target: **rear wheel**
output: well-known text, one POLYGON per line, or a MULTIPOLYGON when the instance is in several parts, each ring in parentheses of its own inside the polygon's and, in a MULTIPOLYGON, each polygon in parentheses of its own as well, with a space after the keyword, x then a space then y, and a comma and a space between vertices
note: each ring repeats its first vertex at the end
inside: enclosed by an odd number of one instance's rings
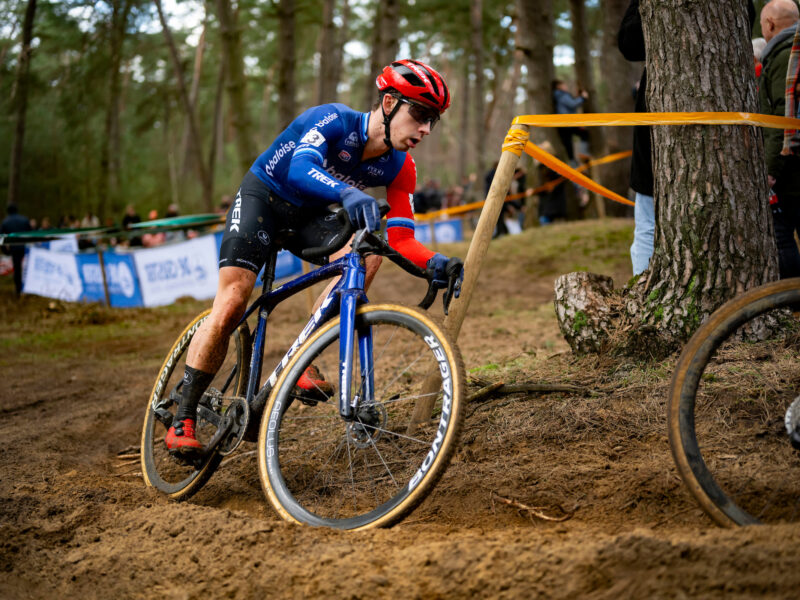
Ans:
POLYGON ((725 526, 796 521, 800 518, 800 454, 793 448, 786 425, 787 418, 795 424, 800 420, 800 322, 793 312, 800 306, 800 279, 778 281, 752 290, 719 308, 687 343, 676 366, 671 387, 668 414, 670 446, 681 477, 704 510, 718 523, 725 526))
MULTIPOLYGON (((180 335, 165 358, 148 401, 141 442, 141 460, 144 479, 147 485, 153 486, 176 500, 187 499, 202 487, 220 463, 225 447, 222 443, 215 451, 198 460, 188 462, 170 455, 164 442, 164 437, 175 415, 180 401, 186 354, 190 343, 197 330, 212 311, 207 310, 194 319, 180 335)), ((196 432, 197 439, 206 446, 212 438, 229 410, 240 411, 243 405, 241 398, 246 391, 251 351, 251 339, 248 326, 244 322, 231 336, 224 362, 199 403, 196 432)))
POLYGON ((349 529, 389 526, 404 518, 426 497, 443 473, 455 449, 463 418, 464 370, 459 352, 441 328, 425 312, 397 305, 367 305, 358 309, 356 327, 361 334, 371 331, 374 372, 363 373, 358 351, 354 352, 352 393, 363 399, 370 377, 374 382, 374 400, 361 400, 354 422, 345 422, 338 411, 340 319, 327 323, 300 347, 279 378, 266 406, 259 437, 259 466, 262 484, 272 505, 286 520, 313 525, 349 529), (333 388, 305 390, 297 384, 306 369, 313 364, 333 388), (424 419, 411 418, 418 403, 427 399, 434 406, 424 419))

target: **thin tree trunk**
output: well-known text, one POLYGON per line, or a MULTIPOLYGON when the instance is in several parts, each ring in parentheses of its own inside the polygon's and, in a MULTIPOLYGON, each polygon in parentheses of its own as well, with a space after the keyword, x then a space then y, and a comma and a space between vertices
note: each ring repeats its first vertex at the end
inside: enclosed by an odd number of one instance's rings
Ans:
MULTIPOLYGON (((223 59, 226 63, 226 84, 235 139, 241 172, 246 172, 255 158, 255 147, 251 138, 249 113, 247 108, 246 85, 241 40, 241 32, 238 26, 237 14, 232 11, 230 0, 217 0, 218 16, 222 41, 223 59)), ((281 23, 279 51, 289 53, 291 57, 291 64, 286 66, 294 71, 294 10, 292 1, 280 0, 279 12, 283 13, 285 5, 290 5, 291 24, 281 23), (291 49, 282 47, 285 39, 292 43, 291 49)), ((293 103, 294 89, 292 80, 291 97, 293 103)), ((289 57, 280 55, 279 62, 289 57)))
MULTIPOLYGON (((199 88, 205 48, 206 46, 205 39, 207 27, 207 20, 206 20, 196 48, 191 89, 190 94, 190 103, 195 112, 198 102, 199 88)), ((193 165, 191 164, 193 153, 189 146, 190 142, 190 136, 188 118, 186 118, 184 125, 180 148, 181 148, 182 163, 181 178, 185 179, 193 169, 193 165)))
POLYGON ((334 79, 335 63, 339 55, 336 51, 337 39, 334 17, 336 0, 323 0, 321 33, 317 41, 317 51, 320 58, 320 64, 319 75, 317 79, 316 104, 322 104, 328 102, 335 102, 337 98, 337 90, 338 80, 334 79))
POLYGON ((20 174, 25 132, 25 123, 27 107, 28 82, 32 49, 31 44, 36 5, 36 0, 28 0, 22 31, 22 44, 19 57, 17 72, 12 94, 12 105, 15 109, 16 115, 16 120, 10 160, 8 198, 8 204, 19 204, 20 174))
MULTIPOLYGON (((464 139, 472 139, 468 133, 470 129, 469 123, 470 103, 470 96, 469 92, 470 84, 470 66, 468 61, 463 61, 461 72, 459 74, 459 92, 458 97, 461 99, 459 103, 460 107, 459 120, 464 139)), ((457 163, 458 175, 458 181, 462 184, 467 176, 468 165, 472 164, 474 154, 474 150, 471 144, 466 144, 462 151, 458 153, 457 163)))
POLYGON ((379 73, 386 65, 395 60, 399 45, 398 30, 399 12, 398 0, 386 0, 377 3, 371 47, 371 52, 369 70, 365 84, 365 107, 371 106, 377 98, 377 92, 375 86, 375 79, 379 73))
MULTIPOLYGON (((551 86, 555 75, 553 64, 554 34, 553 0, 517 0, 519 24, 521 34, 518 46, 525 54, 528 76, 528 104, 527 111, 532 114, 548 114, 554 112, 551 86)), ((562 144, 554 128, 549 128, 544 132, 532 132, 534 137, 546 137, 555 148, 561 148, 562 144)))
POLYGON ((331 80, 338 82, 342 80, 344 49, 344 45, 348 39, 348 32, 350 16, 350 2, 344 1, 341 6, 341 14, 342 24, 335 36, 335 44, 333 49, 334 57, 332 61, 331 80))
POLYGON ((483 174, 485 162, 484 151, 485 145, 485 87, 483 47, 483 0, 470 0, 471 47, 475 68, 475 85, 473 91, 473 116, 474 120, 473 131, 473 143, 476 151, 475 160, 476 171, 479 175, 483 174))
MULTIPOLYGON (((640 337, 648 338, 654 330, 663 348, 673 348, 690 336, 697 327, 721 303, 747 289, 777 278, 777 259, 767 192, 762 137, 755 128, 738 126, 685 126, 677 127, 653 127, 653 139, 656 215, 655 252, 638 288, 640 337)), ((734 111, 755 112, 758 107, 753 73, 748 16, 743 2, 712 3, 677 0, 643 0, 640 6, 647 51, 648 104, 651 111, 734 111), (687 64, 687 57, 697 57, 687 64)))
POLYGON ((190 143, 193 153, 193 159, 197 167, 202 187, 203 204, 209 212, 213 209, 212 190, 213 185, 206 168, 202 155, 202 149, 196 121, 195 111, 191 104, 184 80, 179 57, 168 25, 164 16, 160 0, 155 0, 162 28, 169 52, 178 86, 179 94, 185 112, 189 120, 190 132, 190 143))
MULTIPOLYGON (((583 112, 588 113, 598 112, 598 102, 591 61, 590 46, 590 40, 585 14, 585 0, 570 0, 570 10, 572 18, 572 38, 575 55, 575 70, 578 85, 589 94, 583 105, 583 112)), ((604 145, 604 136, 603 128, 597 127, 589 128, 591 154, 596 157, 600 154, 604 145)))
POLYGON ((112 13, 109 31, 110 62, 109 67, 109 92, 105 118, 105 136, 101 154, 101 184, 99 202, 105 205, 97 207, 97 212, 103 215, 115 214, 121 209, 120 202, 121 139, 120 123, 121 101, 121 78, 122 50, 128 18, 133 4, 127 0, 118 0, 112 3, 112 13))
POLYGON ((278 104, 279 126, 281 130, 289 125, 296 115, 296 56, 295 37, 296 15, 294 0, 279 0, 278 4, 279 26, 278 63, 278 104))
POLYGON ((226 77, 226 66, 225 61, 220 61, 218 73, 213 116, 212 136, 209 148, 208 167, 209 175, 213 183, 215 176, 216 161, 218 156, 222 154, 219 142, 219 138, 221 138, 222 126, 223 104, 224 89, 226 77))

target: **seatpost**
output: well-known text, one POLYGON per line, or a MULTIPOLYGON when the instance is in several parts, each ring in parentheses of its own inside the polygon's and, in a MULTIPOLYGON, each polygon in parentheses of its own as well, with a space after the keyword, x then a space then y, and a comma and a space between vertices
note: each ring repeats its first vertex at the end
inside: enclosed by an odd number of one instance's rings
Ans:
POLYGON ((275 251, 270 254, 270 258, 265 265, 263 279, 262 293, 267 293, 271 292, 275 277, 275 273, 277 257, 277 251, 275 251))

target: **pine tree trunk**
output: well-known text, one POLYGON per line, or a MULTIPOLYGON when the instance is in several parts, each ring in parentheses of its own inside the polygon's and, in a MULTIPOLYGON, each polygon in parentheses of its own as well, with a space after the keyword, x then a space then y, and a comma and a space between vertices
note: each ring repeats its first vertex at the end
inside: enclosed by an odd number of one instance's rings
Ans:
MULTIPOLYGON (((223 52, 223 59, 226 63, 226 86, 240 169, 242 173, 247 171, 255 158, 256 151, 251 135, 246 92, 246 83, 241 42, 241 31, 238 26, 237 14, 232 9, 230 0, 217 0, 218 14, 223 52)), ((285 27, 282 23, 280 35, 282 42, 278 45, 281 50, 290 51, 291 63, 286 66, 294 72, 294 20, 293 3, 283 0, 279 5, 287 4, 291 6, 291 23, 285 27), (282 44, 284 39, 290 40, 292 44, 291 49, 284 49, 282 44)), ((293 114, 294 85, 292 79, 291 86, 291 111, 293 114)))
POLYGON ((334 79, 334 73, 336 69, 334 62, 337 58, 336 45, 336 30, 334 22, 334 12, 336 0, 323 0, 321 33, 318 39, 317 49, 320 59, 319 76, 317 80, 316 104, 322 104, 326 102, 337 102, 337 89, 338 79, 334 79))
POLYGON ((279 26, 278 61, 278 103, 279 129, 282 130, 287 127, 296 116, 296 85, 295 81, 296 69, 295 29, 296 19, 296 8, 293 0, 279 0, 278 4, 279 26))
MULTIPOLYGON (((469 95, 470 83, 470 67, 468 61, 463 61, 461 72, 459 74, 459 91, 458 96, 461 100, 459 103, 459 120, 461 132, 469 132, 470 93, 469 95)), ((457 159, 458 181, 463 183, 467 175, 468 165, 472 164, 474 150, 471 144, 466 144, 462 152, 457 153, 457 159)), ((467 140, 470 137, 465 136, 467 140)))
MULTIPOLYGON (((553 63, 554 35, 554 19, 553 0, 516 0, 521 34, 519 47, 525 54, 527 70, 528 96, 527 110, 531 114, 549 114, 554 112, 551 86, 555 75, 553 63)), ((552 144, 553 148, 561 148, 562 145, 554 128, 548 128, 543 131, 531 131, 532 140, 540 140, 545 137, 552 144)))
POLYGON ((161 0, 155 0, 156 5, 173 68, 182 105, 190 126, 190 145, 194 154, 194 161, 197 168, 201 184, 204 205, 209 212, 213 209, 213 182, 206 168, 202 155, 202 149, 195 111, 191 104, 181 68, 181 62, 169 27, 164 16, 161 0))
MULTIPOLYGON (((198 99, 200 81, 205 48, 206 46, 205 39, 207 26, 205 22, 196 48, 190 96, 190 103, 195 111, 199 100, 198 99)), ((182 160, 181 178, 185 179, 193 169, 192 160, 192 151, 189 145, 190 136, 188 118, 185 120, 180 148, 182 160)))
POLYGON ((28 0, 22 32, 22 43, 12 97, 12 105, 15 109, 16 119, 9 171, 8 204, 19 204, 20 175, 25 131, 25 125, 27 106, 28 83, 31 55, 32 51, 31 46, 33 28, 36 6, 36 0, 28 0))
MULTIPOLYGON (((590 46, 591 39, 588 32, 585 14, 585 0, 570 0, 570 11, 572 19, 572 38, 575 55, 575 69, 578 86, 588 93, 588 98, 583 102, 583 113, 596 113, 599 109, 591 61, 590 46)), ((591 154, 595 157, 599 156, 605 144, 603 127, 593 127, 589 129, 591 154)))
POLYGON ((485 87, 483 45, 483 0, 470 0, 471 50, 473 56, 475 69, 475 81, 473 91, 473 142, 475 150, 475 168, 480 177, 484 173, 485 157, 485 97, 485 87))
POLYGON ((101 176, 100 203, 106 205, 97 207, 97 212, 106 216, 116 214, 121 210, 120 199, 121 132, 120 127, 121 97, 121 76, 122 50, 127 22, 132 6, 131 2, 124 0, 112 2, 112 13, 109 28, 109 46, 110 50, 109 67, 109 91, 105 119, 105 137, 101 153, 101 176))
MULTIPOLYGON (((633 307, 645 338, 653 331, 665 347, 674 347, 688 338, 702 321, 723 302, 749 288, 777 278, 777 259, 769 206, 761 134, 756 128, 740 126, 682 126, 678 127, 653 127, 656 221, 655 250, 642 284, 636 287, 638 307, 633 307)), ((643 0, 640 6, 647 50, 648 100, 650 111, 733 111, 756 112, 757 104, 748 18, 743 1, 714 2, 679 0, 643 0)))

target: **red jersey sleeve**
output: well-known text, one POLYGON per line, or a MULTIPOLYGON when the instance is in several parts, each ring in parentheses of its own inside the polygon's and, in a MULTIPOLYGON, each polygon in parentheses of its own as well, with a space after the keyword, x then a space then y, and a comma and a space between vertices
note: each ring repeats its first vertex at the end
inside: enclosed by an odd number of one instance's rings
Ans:
POLYGON ((428 249, 415 239, 414 234, 415 225, 412 199, 416 184, 416 167, 413 158, 407 152, 405 161, 394 181, 387 188, 387 200, 390 206, 390 210, 387 216, 387 232, 389 245, 421 268, 425 268, 427 262, 434 253, 428 249))

